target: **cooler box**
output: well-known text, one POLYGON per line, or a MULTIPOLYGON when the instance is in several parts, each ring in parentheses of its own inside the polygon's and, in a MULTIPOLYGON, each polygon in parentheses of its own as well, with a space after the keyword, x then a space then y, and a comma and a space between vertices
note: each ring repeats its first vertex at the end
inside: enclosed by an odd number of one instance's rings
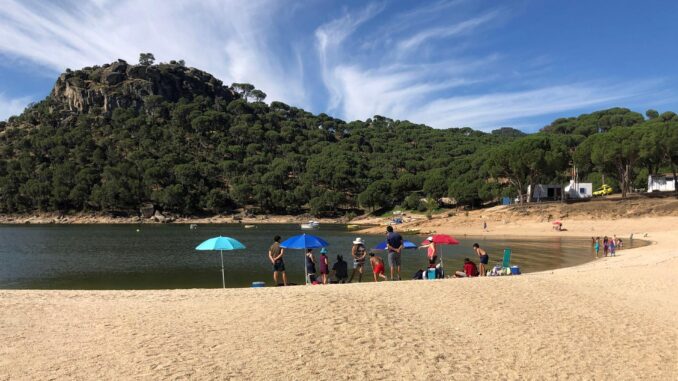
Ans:
POLYGON ((251 288, 260 288, 265 287, 265 282, 252 282, 251 288))
POLYGON ((429 268, 427 271, 427 279, 432 280, 436 279, 436 269, 434 268, 429 268))
POLYGON ((510 267, 511 271, 511 275, 519 275, 521 274, 519 266, 512 266, 510 267))

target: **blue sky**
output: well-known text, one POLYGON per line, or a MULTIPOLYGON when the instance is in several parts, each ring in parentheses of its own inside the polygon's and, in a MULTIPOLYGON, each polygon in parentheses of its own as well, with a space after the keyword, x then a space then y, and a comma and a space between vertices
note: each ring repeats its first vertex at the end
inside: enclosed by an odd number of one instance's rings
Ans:
POLYGON ((187 64, 210 72, 228 84, 248 81, 269 94, 267 101, 278 100, 318 113, 323 112, 346 120, 365 119, 377 114, 441 128, 466 126, 485 131, 509 125, 531 133, 558 117, 569 116, 615 106, 627 107, 642 112, 649 108, 678 111, 678 22, 678 1, 562 1, 550 0, 485 1, 471 0, 390 1, 253 0, 243 1, 116 0, 76 1, 63 0, 54 2, 3 0, 0 12, 0 121, 20 112, 29 103, 46 97, 60 71, 105 63, 120 58, 136 63, 139 52, 153 52, 159 62, 183 58, 187 64))

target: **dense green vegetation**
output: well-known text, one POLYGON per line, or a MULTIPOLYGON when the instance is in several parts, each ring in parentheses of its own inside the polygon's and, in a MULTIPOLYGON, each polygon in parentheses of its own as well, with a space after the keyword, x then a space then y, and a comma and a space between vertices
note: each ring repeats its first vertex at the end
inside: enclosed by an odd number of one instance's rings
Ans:
MULTIPOLYGON (((324 114, 316 115, 280 102, 264 103, 266 94, 249 84, 232 84, 225 96, 183 93, 177 100, 152 91, 132 92, 137 80, 125 80, 109 90, 100 78, 113 76, 95 67, 72 73, 77 82, 103 93, 111 90, 132 98, 110 111, 110 104, 90 104, 85 108, 75 110, 54 94, 0 125, 0 213, 24 213, 38 211, 136 211, 147 202, 162 210, 187 215, 222 213, 244 208, 267 213, 312 213, 316 215, 331 215, 396 206, 422 210, 428 207, 422 199, 436 200, 448 196, 461 205, 478 205, 502 196, 524 194, 529 184, 566 181, 573 161, 579 168, 579 173, 599 185, 601 176, 624 193, 645 183, 647 173, 674 172, 678 164, 678 115, 649 110, 646 116, 624 109, 613 109, 556 121, 536 134, 526 135, 506 127, 487 134, 467 128, 439 130, 422 125, 376 116, 365 121, 346 122, 324 114)), ((154 65, 152 55, 144 57, 142 64, 157 73, 189 73, 182 62, 154 65)), ((128 73, 139 69, 133 66, 128 73)))

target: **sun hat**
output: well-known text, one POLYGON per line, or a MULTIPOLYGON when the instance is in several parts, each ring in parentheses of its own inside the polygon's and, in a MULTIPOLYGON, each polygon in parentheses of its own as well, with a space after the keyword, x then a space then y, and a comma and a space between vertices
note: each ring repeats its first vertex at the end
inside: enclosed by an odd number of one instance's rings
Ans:
POLYGON ((353 244, 364 244, 363 240, 361 240, 363 239, 359 237, 357 238, 353 241, 353 244))
POLYGON ((327 253, 327 249, 326 248, 322 248, 320 251, 321 254, 325 254, 327 253))
POLYGON ((433 237, 431 236, 429 236, 426 240, 431 242, 432 240, 433 242, 433 237))

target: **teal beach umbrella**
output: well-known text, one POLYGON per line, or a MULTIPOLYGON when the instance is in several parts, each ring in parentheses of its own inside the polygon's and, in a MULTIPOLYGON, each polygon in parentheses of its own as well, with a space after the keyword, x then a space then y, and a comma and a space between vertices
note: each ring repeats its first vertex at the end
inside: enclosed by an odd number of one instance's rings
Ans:
POLYGON ((221 236, 217 237, 211 238, 203 242, 194 249, 204 251, 214 251, 219 250, 221 258, 221 263, 222 283, 224 289, 225 287, 225 277, 224 273, 223 252, 225 250, 231 250, 244 249, 246 248, 242 243, 235 239, 228 237, 224 237, 221 236))

